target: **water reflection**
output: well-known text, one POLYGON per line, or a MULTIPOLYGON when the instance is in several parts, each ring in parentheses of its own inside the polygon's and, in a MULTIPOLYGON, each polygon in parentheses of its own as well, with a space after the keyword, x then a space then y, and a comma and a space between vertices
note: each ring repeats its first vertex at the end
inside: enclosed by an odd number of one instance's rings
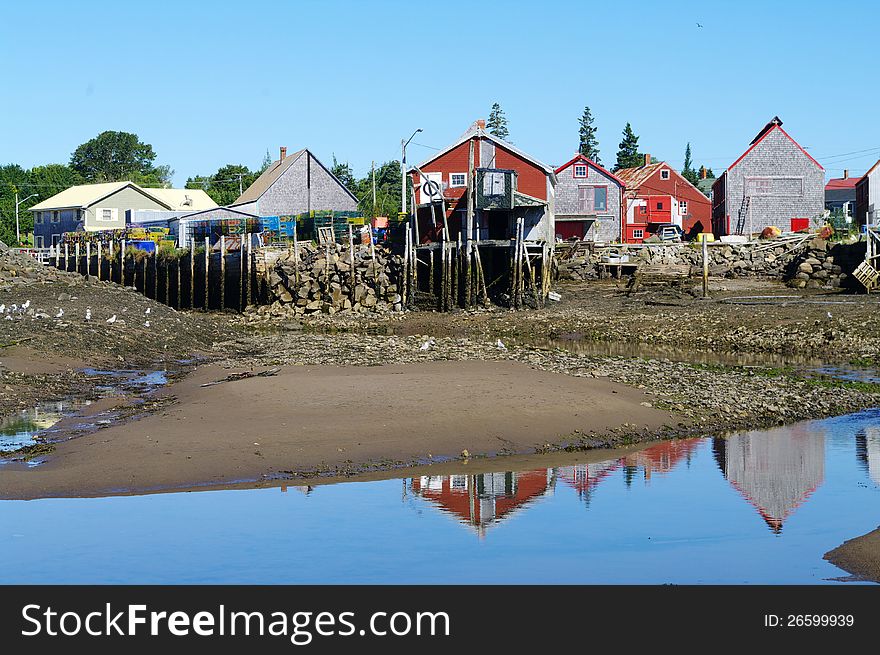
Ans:
POLYGON ((39 433, 52 427, 66 416, 89 404, 89 401, 61 401, 41 403, 34 407, 17 412, 0 418, 0 451, 10 451, 34 444, 39 433))
MULTIPOLYGON (((545 495, 552 494, 558 480, 575 490, 579 498, 589 507, 599 487, 618 473, 628 489, 639 478, 648 486, 654 476, 672 473, 678 466, 689 467, 698 450, 704 446, 711 448, 712 457, 729 485, 753 506, 761 518, 774 533, 781 534, 785 521, 822 485, 825 475, 825 431, 811 422, 772 430, 741 433, 725 438, 704 439, 698 438, 662 442, 619 458, 604 461, 528 471, 461 475, 424 476, 408 479, 407 484, 409 491, 471 528, 480 536, 485 536, 487 528, 526 508, 545 495)), ((859 459, 874 481, 880 484, 880 428, 869 428, 859 433, 857 449, 859 459)))
POLYGON ((485 535, 486 529, 525 507, 551 491, 555 484, 555 471, 551 469, 538 469, 534 471, 493 473, 466 475, 423 476, 409 479, 409 488, 412 493, 428 501, 444 512, 454 516, 481 536, 485 535))
POLYGON ((856 453, 858 461, 874 483, 880 485, 880 428, 876 427, 868 427, 856 434, 856 453))
POLYGON ((757 431, 735 434, 728 438, 713 439, 712 449, 717 462, 726 479, 755 507, 762 518, 775 533, 781 533, 784 521, 823 483, 825 472, 825 432, 811 424, 799 424, 766 432, 757 431))

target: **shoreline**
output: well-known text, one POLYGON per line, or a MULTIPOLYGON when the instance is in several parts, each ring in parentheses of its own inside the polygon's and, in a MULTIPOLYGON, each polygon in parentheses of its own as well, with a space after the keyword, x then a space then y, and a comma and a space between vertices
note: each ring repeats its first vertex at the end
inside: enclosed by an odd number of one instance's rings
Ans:
POLYGON ((824 555, 824 559, 853 576, 856 580, 880 583, 880 527, 866 534, 846 541, 842 544, 824 555))

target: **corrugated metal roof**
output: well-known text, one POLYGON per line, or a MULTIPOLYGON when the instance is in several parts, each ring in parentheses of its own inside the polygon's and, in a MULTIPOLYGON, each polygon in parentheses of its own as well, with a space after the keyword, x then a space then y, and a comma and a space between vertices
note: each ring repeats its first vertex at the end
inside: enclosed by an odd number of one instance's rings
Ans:
POLYGON ((614 173, 624 183, 627 191, 636 190, 640 187, 655 173, 662 168, 671 168, 664 161, 643 166, 631 168, 620 169, 614 173))
POLYGON ((79 185, 71 187, 31 207, 29 211, 53 209, 80 208, 87 207, 97 201, 129 185, 136 186, 131 181, 79 185))
POLYGON ((306 152, 306 149, 302 149, 289 155, 283 159, 276 160, 247 188, 241 196, 232 203, 232 206, 250 202, 257 201, 291 165, 297 161, 302 154, 306 152))
POLYGON ((174 210, 181 210, 196 211, 215 208, 218 206, 203 189, 148 188, 143 190, 150 195, 158 199, 169 206, 174 210))

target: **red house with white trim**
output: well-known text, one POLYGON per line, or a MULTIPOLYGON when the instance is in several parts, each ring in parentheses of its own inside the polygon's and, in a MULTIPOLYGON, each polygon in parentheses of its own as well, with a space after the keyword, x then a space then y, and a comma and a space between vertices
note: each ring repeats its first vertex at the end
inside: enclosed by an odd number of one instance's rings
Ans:
POLYGON ((672 223, 681 227, 687 237, 692 238, 701 232, 708 232, 711 228, 711 202, 701 191, 665 162, 651 163, 651 156, 646 153, 644 164, 639 167, 621 169, 616 172, 617 177, 626 185, 625 195, 626 207, 621 228, 622 241, 628 243, 640 243, 654 231, 654 226, 663 223, 672 223))
POLYGON ((454 240, 460 234, 465 238, 469 182, 474 188, 474 237, 483 240, 507 240, 513 237, 517 218, 524 218, 524 236, 526 240, 551 242, 555 239, 554 218, 556 176, 552 168, 485 130, 485 121, 479 119, 458 140, 410 170, 417 209, 419 242, 424 243, 438 241, 444 225, 448 225, 449 237, 454 240))

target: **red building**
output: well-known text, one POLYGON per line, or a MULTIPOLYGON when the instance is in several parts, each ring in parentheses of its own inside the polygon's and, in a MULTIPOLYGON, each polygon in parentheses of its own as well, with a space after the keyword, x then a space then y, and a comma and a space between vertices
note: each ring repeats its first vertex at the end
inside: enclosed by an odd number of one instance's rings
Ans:
POLYGON ((646 154, 644 166, 617 170, 616 176, 625 183, 626 212, 622 212, 621 241, 628 243, 640 243, 652 233, 652 226, 662 223, 673 223, 681 227, 686 236, 693 238, 697 233, 711 231, 711 200, 666 162, 650 163, 650 155, 646 154))
POLYGON ((524 217, 524 237, 528 240, 554 241, 554 192, 556 177, 553 169, 486 131, 484 121, 479 119, 458 140, 410 170, 417 207, 419 242, 424 243, 438 241, 444 225, 448 225, 449 237, 455 240, 460 233, 465 237, 469 176, 474 188, 474 237, 483 240, 503 240, 512 238, 516 218, 524 217))

